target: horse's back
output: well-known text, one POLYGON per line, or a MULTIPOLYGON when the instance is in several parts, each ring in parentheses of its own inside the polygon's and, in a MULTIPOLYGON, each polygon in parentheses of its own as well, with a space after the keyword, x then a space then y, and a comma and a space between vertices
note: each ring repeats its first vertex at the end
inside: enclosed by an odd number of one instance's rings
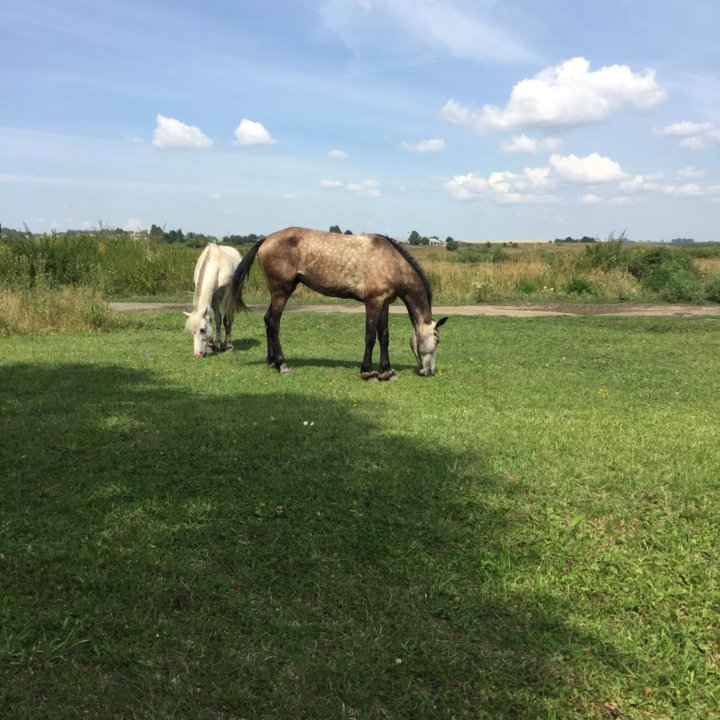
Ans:
POLYGON ((264 240, 258 251, 258 259, 267 277, 280 283, 292 283, 298 281, 323 294, 361 299, 371 294, 396 294, 398 287, 403 281, 407 265, 389 240, 377 235, 349 235, 292 227, 272 234, 264 240))

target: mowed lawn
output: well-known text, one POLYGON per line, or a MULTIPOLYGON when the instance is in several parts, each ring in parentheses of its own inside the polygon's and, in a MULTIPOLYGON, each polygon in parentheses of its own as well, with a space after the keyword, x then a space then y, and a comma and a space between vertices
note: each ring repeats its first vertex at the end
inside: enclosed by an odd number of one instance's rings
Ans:
POLYGON ((283 318, 282 340, 293 373, 283 377, 265 367, 262 313, 236 318, 236 352, 196 361, 179 312, 126 315, 112 333, 4 338, 0 369, 0 708, 8 718, 528 718, 706 719, 720 716, 720 562, 720 320, 696 318, 451 318, 442 330, 436 377, 423 379, 414 373, 407 316, 391 316, 391 356, 399 381, 367 384, 358 379, 364 332, 362 316, 291 313, 283 318))

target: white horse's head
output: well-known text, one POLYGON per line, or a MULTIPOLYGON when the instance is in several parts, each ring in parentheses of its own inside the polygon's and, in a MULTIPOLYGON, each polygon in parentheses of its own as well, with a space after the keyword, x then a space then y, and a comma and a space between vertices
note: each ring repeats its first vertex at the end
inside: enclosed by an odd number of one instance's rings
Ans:
POLYGON ((189 331, 193 334, 194 348, 194 357, 205 357, 212 348, 212 334, 213 326, 206 309, 197 310, 192 313, 184 312, 187 318, 185 329, 189 331))
POLYGON ((425 376, 433 375, 435 371, 435 354, 437 346, 439 342, 439 335, 437 329, 447 321, 448 317, 444 317, 435 322, 425 323, 421 324, 414 328, 413 334, 410 340, 411 347, 419 366, 419 374, 425 376))

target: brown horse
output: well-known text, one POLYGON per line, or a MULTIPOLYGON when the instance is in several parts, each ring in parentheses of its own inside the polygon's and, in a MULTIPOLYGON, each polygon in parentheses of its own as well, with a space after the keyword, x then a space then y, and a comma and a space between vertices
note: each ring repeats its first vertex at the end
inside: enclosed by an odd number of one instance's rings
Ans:
POLYGON ((428 281, 416 260, 395 241, 381 235, 348 235, 291 227, 272 234, 257 242, 243 258, 228 288, 224 303, 236 309, 248 309, 242 297, 243 286, 256 255, 263 271, 270 294, 270 304, 265 316, 267 340, 267 363, 282 373, 289 372, 279 339, 280 320, 288 299, 299 283, 325 295, 342 298, 351 298, 364 303, 366 308, 365 353, 360 369, 362 378, 389 380, 395 377, 389 358, 388 306, 398 297, 405 302, 413 328, 411 345, 419 366, 419 375, 432 375, 435 370, 435 353, 439 338, 437 330, 448 318, 433 321, 431 310, 431 289, 428 281), (372 371, 372 356, 376 337, 380 344, 380 373, 372 371))

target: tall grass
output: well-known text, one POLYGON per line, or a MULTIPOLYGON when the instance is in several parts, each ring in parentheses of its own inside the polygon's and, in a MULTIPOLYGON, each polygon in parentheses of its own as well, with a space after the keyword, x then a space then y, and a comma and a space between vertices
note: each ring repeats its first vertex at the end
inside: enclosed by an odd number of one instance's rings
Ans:
MULTIPOLYGON (((515 246, 462 245, 454 252, 413 247, 433 286, 435 304, 461 304, 483 302, 560 302, 575 301, 616 302, 620 301, 719 302, 720 259, 713 249, 634 245, 620 237, 579 247, 547 245, 515 246)), ((19 289, 68 286, 93 288, 104 298, 176 296, 193 291, 192 276, 199 249, 119 236, 103 231, 36 237, 19 237, 0 244, 0 286, 19 289)), ((262 303, 268 299, 261 271, 255 266, 246 287, 248 301, 262 303)), ((322 297, 299 285, 292 302, 318 302, 322 297)))
POLYGON ((96 289, 106 296, 151 295, 176 292, 183 289, 192 289, 193 268, 200 251, 195 249, 118 237, 104 232, 55 235, 19 238, 0 244, 0 284, 12 287, 29 288, 41 284, 47 286, 84 286, 96 289))
POLYGON ((84 287, 61 286, 61 287, 12 288, 0 288, 0 305, 3 309, 0 315, 0 336, 25 335, 45 335, 60 331, 67 332, 107 329, 113 326, 113 314, 108 305, 100 296, 97 290, 84 287))

